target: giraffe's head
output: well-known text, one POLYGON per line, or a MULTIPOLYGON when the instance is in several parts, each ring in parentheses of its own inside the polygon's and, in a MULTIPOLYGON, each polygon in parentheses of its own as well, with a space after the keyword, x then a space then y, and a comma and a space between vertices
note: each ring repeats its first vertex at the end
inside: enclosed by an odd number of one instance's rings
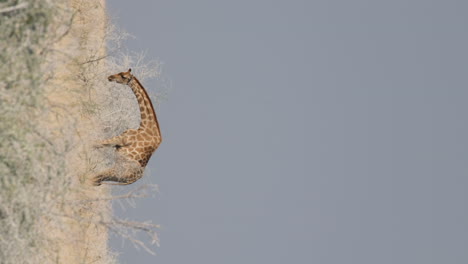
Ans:
POLYGON ((121 72, 117 74, 111 75, 107 78, 110 82, 114 82, 122 84, 127 84, 133 79, 133 75, 131 73, 131 69, 130 69, 126 72, 121 72))

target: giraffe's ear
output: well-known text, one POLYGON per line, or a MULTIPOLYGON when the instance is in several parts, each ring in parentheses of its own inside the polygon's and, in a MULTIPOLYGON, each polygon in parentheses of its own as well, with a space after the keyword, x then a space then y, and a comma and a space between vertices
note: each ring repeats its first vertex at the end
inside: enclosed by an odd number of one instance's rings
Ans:
POLYGON ((129 68, 128 72, 131 72, 131 68, 129 68))

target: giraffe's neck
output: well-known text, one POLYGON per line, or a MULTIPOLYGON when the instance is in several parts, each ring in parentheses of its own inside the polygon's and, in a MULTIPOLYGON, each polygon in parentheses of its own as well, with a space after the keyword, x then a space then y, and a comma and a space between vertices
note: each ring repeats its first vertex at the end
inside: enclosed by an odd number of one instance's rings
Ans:
POLYGON ((160 134, 159 126, 157 118, 153 106, 149 97, 147 93, 137 78, 133 77, 133 78, 128 84, 134 93, 137 99, 139 106, 141 117, 140 125, 140 129, 151 131, 160 134))

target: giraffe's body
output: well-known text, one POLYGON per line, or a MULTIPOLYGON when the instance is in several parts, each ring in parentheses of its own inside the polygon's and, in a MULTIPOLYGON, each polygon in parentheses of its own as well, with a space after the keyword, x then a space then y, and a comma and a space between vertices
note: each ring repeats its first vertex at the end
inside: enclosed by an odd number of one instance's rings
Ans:
POLYGON ((139 81, 131 74, 130 68, 128 72, 122 72, 108 77, 109 81, 127 85, 130 87, 135 95, 139 105, 141 116, 140 128, 136 129, 129 129, 120 135, 100 142, 96 147, 110 146, 115 147, 118 154, 118 159, 116 162, 116 166, 94 176, 92 180, 94 185, 100 185, 105 181, 113 181, 119 184, 129 184, 133 183, 142 177, 144 169, 153 153, 158 147, 162 140, 158 121, 150 99, 147 93, 139 81))

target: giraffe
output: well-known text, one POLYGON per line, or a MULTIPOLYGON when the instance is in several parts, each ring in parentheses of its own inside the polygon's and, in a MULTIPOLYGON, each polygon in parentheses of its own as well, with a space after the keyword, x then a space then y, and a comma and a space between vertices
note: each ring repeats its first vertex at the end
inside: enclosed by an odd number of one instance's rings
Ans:
POLYGON ((131 74, 131 68, 126 72, 122 72, 108 77, 108 81, 129 86, 135 95, 138 102, 141 116, 140 125, 138 129, 130 129, 117 136, 101 141, 94 146, 98 148, 109 146, 114 147, 117 153, 117 158, 115 166, 93 176, 92 181, 93 185, 98 186, 107 181, 117 182, 116 185, 127 185, 133 183, 142 177, 145 168, 152 154, 158 147, 162 140, 158 120, 149 96, 137 78, 131 74))

